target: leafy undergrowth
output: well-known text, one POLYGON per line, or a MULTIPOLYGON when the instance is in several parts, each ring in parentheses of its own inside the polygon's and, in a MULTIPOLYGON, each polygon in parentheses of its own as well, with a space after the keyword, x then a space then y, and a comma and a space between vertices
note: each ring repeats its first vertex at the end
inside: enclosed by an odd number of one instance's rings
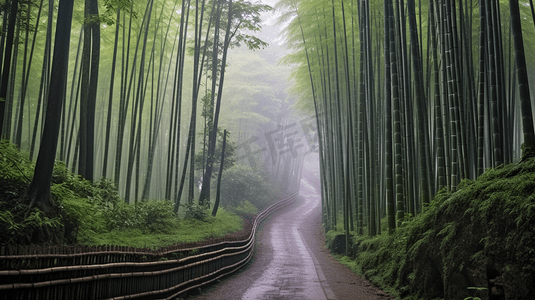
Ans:
MULTIPOLYGON (((98 233, 93 233, 87 230, 84 235, 79 236, 79 243, 86 245, 122 245, 141 248, 150 248, 163 247, 177 244, 204 241, 205 240, 224 236, 229 233, 241 230, 243 226, 243 221, 235 214, 220 208, 216 217, 208 216, 208 210, 206 220, 199 220, 192 218, 180 218, 172 216, 167 224, 146 227, 142 226, 126 226, 125 228, 117 227, 110 230, 105 230, 98 233)), ((162 202, 160 201, 151 201, 154 202, 162 202)))
POLYGON ((423 213, 407 222, 392 235, 385 233, 373 238, 354 235, 352 257, 339 257, 340 261, 378 286, 402 299, 463 299, 474 296, 474 288, 482 299, 535 299, 535 215, 535 158, 524 162, 487 170, 477 181, 463 180, 455 193, 441 191, 423 213))
MULTIPOLYGON (((166 200, 150 200, 127 205, 120 196, 111 180, 103 179, 93 183, 71 173, 62 162, 57 162, 54 169, 51 191, 53 204, 59 213, 57 217, 49 218, 37 209, 29 211, 23 197, 33 174, 34 164, 28 159, 28 155, 20 152, 16 147, 3 140, 0 144, 0 242, 8 244, 26 244, 35 243, 35 236, 43 226, 54 227, 61 233, 60 244, 102 245, 116 245, 149 248, 154 248, 183 243, 196 242, 224 236, 229 233, 243 229, 243 219, 236 214, 220 207, 216 217, 212 217, 209 209, 194 204, 181 206, 180 215, 173 213, 173 203, 166 200)), ((236 209, 237 212, 248 211, 252 209, 246 205, 236 209)))

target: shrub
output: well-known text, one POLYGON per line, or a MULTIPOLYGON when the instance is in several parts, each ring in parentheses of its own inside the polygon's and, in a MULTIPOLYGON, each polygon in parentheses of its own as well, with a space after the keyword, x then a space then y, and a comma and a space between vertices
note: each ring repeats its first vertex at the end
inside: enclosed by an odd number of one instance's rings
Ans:
POLYGON ((174 203, 168 200, 163 200, 159 201, 155 200, 146 201, 140 202, 135 205, 135 208, 140 219, 139 223, 141 223, 143 227, 146 227, 150 232, 154 232, 158 231, 163 232, 167 232, 171 231, 173 227, 176 223, 178 219, 177 215, 173 211, 174 203))
POLYGON ((30 241, 34 231, 44 227, 51 228, 61 228, 63 225, 59 217, 50 218, 44 215, 42 211, 36 208, 28 212, 27 213, 28 206, 10 207, 6 202, 2 201, 0 203, 0 240, 8 244, 12 243, 21 244, 26 244, 30 241), (8 206, 10 210, 6 209, 8 206))
POLYGON ((127 204, 123 202, 116 202, 112 209, 105 211, 105 218, 107 221, 107 230, 126 229, 138 229, 144 232, 168 232, 175 226, 178 220, 177 216, 173 211, 174 204, 170 201, 166 200, 159 201, 155 200, 151 200, 147 201, 139 202, 136 204, 127 204))
POLYGON ((250 202, 246 200, 244 201, 242 201, 238 206, 231 209, 231 211, 232 211, 239 214, 249 214, 254 215, 258 214, 258 208, 256 207, 250 202))
POLYGON ((260 210, 266 208, 273 200, 276 196, 275 190, 271 185, 267 174, 261 170, 255 169, 241 165, 236 165, 223 173, 223 176, 221 186, 221 204, 225 207, 238 207, 247 201, 260 210))
POLYGON ((14 144, 9 143, 7 140, 2 140, 0 143, 0 178, 11 181, 29 183, 33 175, 34 164, 30 161, 27 154, 19 151, 14 144))
POLYGON ((206 222, 209 218, 210 216, 210 212, 208 206, 204 206, 194 203, 187 203, 189 204, 184 204, 185 218, 188 219, 195 219, 197 220, 206 222))

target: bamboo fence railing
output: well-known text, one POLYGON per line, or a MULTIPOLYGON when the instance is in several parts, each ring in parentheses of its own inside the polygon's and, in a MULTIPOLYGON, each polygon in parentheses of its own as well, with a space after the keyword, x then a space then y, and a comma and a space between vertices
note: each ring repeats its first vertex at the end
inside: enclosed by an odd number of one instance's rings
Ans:
POLYGON ((188 291, 209 283, 235 271, 247 263, 253 255, 256 230, 259 224, 273 212, 292 203, 297 198, 298 192, 268 207, 256 216, 250 227, 248 236, 240 240, 213 241, 166 247, 157 250, 110 246, 102 247, 80 247, 70 246, 44 247, 0 246, 0 299, 121 299, 173 299, 188 291))

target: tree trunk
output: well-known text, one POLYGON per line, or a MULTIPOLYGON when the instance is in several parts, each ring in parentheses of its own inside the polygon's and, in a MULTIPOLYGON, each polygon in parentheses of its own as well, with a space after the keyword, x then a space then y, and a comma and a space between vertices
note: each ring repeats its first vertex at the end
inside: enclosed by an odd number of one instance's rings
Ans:
POLYGON ((115 76, 115 72, 117 60, 118 45, 119 41, 120 23, 120 15, 121 9, 117 7, 117 12, 115 34, 113 53, 111 70, 110 83, 108 103, 108 111, 105 132, 105 137, 104 148, 102 176, 107 177, 108 163, 108 155, 110 147, 109 145, 110 141, 111 127, 112 116, 113 106, 114 90, 115 76))
POLYGON ((529 81, 527 71, 524 49, 518 0, 510 0, 511 21, 515 52, 516 71, 518 78, 518 84, 521 107, 522 121, 522 127, 524 135, 524 140, 522 158, 522 160, 535 156, 535 139, 530 96, 529 81))
POLYGON ((224 162, 226 146, 227 131, 225 130, 224 129, 223 141, 221 158, 220 165, 220 169, 218 175, 218 181, 217 186, 216 197, 214 205, 212 212, 212 216, 215 217, 220 203, 220 196, 221 182, 224 166, 224 162))
POLYGON ((43 132, 43 136, 35 168, 34 176, 25 196, 30 200, 30 209, 35 206, 43 211, 48 216, 55 214, 50 199, 50 190, 52 174, 54 166, 62 110, 65 98, 68 69, 69 50, 72 18, 73 4, 74 0, 60 0, 59 5, 56 34, 52 66, 52 73, 48 98, 46 118, 43 132))
POLYGON ((13 45, 15 25, 18 9, 18 0, 12 0, 11 4, 11 8, 9 16, 9 20, 4 57, 4 64, 2 72, 2 76, 0 84, 0 139, 5 136, 9 136, 8 132, 3 133, 4 123, 4 118, 6 103, 6 99, 8 87, 11 65, 13 45))
POLYGON ((80 144, 79 163, 78 174, 88 180, 93 180, 94 143, 96 99, 96 95, 98 83, 98 76, 100 52, 100 23, 98 20, 98 5, 97 0, 85 0, 84 42, 82 60, 82 92, 80 110, 80 144))

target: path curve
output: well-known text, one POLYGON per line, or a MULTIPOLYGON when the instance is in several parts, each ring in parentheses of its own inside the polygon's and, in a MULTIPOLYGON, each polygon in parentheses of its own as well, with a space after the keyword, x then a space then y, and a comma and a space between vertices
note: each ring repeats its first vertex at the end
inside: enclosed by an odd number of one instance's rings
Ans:
POLYGON ((324 243, 325 239, 321 225, 321 205, 318 160, 317 154, 310 154, 305 160, 299 197, 292 205, 272 215, 265 220, 257 232, 257 239, 254 256, 250 263, 235 273, 226 277, 218 283, 205 288, 200 295, 187 297, 187 299, 203 300, 240 299, 248 300, 273 299, 304 299, 308 300, 343 299, 376 300, 395 299, 352 272, 346 267, 338 263, 330 254, 324 243))

